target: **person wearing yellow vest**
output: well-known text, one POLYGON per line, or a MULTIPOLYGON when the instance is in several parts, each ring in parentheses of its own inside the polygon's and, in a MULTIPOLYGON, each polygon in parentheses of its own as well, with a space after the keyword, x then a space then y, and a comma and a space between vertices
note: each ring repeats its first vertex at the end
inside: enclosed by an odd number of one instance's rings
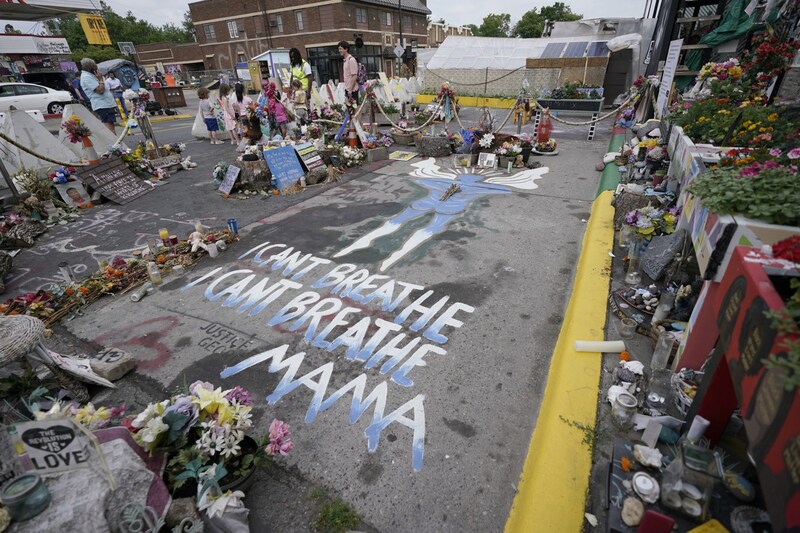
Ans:
POLYGON ((313 81, 313 76, 311 68, 308 62, 301 57, 300 51, 296 48, 290 48, 289 55, 291 67, 291 76, 289 86, 291 88, 294 80, 299 80, 302 88, 306 93, 307 98, 310 98, 311 85, 313 81))

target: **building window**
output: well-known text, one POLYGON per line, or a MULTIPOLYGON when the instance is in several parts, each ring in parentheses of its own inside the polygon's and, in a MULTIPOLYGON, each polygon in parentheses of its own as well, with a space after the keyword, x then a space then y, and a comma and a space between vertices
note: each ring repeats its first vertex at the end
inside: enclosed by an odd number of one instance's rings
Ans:
POLYGON ((383 12, 382 15, 382 24, 386 26, 391 26, 392 24, 392 18, 391 13, 387 12, 383 12))
POLYGON ((300 31, 304 30, 304 20, 303 13, 304 12, 300 11, 295 12, 297 26, 297 30, 300 31))
POLYGON ((412 29, 413 27, 412 17, 408 15, 403 15, 403 19, 402 23, 404 28, 412 29))
POLYGON ((207 24, 203 26, 204 33, 207 41, 211 41, 216 40, 216 36, 214 26, 211 24, 207 24))
POLYGON ((239 30, 236 21, 228 21, 227 26, 228 26, 229 36, 232 40, 239 37, 239 30))
POLYGON ((367 23, 367 13, 366 9, 362 8, 356 8, 356 22, 359 23, 367 23))
POLYGON ((245 52, 238 52, 238 56, 237 59, 238 63, 245 63, 246 61, 246 57, 244 53, 245 52))
POLYGON ((282 34, 284 30, 283 27, 282 15, 276 15, 276 21, 277 31, 282 34))

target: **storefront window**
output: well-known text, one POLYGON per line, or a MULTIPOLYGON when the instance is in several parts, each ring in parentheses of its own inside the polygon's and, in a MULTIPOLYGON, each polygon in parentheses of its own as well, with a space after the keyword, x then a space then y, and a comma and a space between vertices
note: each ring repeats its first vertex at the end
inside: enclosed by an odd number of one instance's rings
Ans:
MULTIPOLYGON (((336 46, 331 46, 327 47, 322 47, 306 48, 308 59, 312 67, 317 73, 319 77, 316 81, 320 84, 324 84, 331 80, 337 80, 342 81, 342 60, 340 55, 336 46)), ((353 46, 351 46, 351 52, 358 61, 366 65, 368 73, 368 77, 373 78, 376 74, 382 70, 382 46, 366 45, 358 50, 353 46)))

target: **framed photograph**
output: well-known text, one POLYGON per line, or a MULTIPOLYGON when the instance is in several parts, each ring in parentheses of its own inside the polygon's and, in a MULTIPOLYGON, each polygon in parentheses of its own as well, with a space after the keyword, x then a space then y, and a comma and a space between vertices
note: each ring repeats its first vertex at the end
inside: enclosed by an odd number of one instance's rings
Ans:
POLYGON ((477 166, 481 168, 495 168, 496 164, 496 154, 487 153, 483 152, 479 154, 478 162, 477 166))
POLYGON ((63 201, 69 205, 72 205, 80 207, 87 207, 91 203, 89 195, 81 183, 76 181, 69 182, 55 185, 63 201))

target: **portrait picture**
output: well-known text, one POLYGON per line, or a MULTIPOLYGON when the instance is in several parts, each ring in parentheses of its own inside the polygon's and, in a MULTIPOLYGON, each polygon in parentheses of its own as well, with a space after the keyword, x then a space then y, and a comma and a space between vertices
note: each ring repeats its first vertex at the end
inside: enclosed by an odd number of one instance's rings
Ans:
POLYGON ((69 182, 55 185, 63 201, 69 205, 80 207, 89 207, 91 203, 89 195, 81 183, 77 181, 71 181, 69 182))
POLYGON ((483 168, 494 168, 496 164, 496 155, 494 154, 482 152, 479 155, 477 166, 483 168))

